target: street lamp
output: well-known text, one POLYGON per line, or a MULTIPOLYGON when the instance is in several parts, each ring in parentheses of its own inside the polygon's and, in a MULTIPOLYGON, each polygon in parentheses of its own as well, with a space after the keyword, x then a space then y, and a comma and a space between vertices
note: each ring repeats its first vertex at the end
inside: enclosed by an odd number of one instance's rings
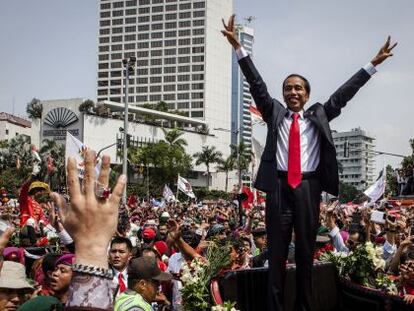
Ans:
MULTIPOLYGON (((127 139, 129 122, 128 115, 128 100, 129 76, 134 73, 135 65, 136 61, 136 57, 130 57, 122 60, 124 71, 123 69, 125 80, 125 89, 124 93, 125 97, 124 101, 125 105, 124 116, 124 131, 123 152, 123 168, 122 173, 127 179, 127 165, 128 167, 127 160, 127 139)), ((126 204, 127 194, 127 186, 125 186, 122 199, 124 204, 126 204)), ((128 178, 127 183, 128 185, 128 178)))

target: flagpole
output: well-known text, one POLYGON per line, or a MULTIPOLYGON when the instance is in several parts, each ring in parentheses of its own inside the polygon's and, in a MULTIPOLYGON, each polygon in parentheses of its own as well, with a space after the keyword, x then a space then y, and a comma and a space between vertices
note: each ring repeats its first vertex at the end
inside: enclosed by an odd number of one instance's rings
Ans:
POLYGON ((177 174, 177 189, 176 196, 176 200, 178 200, 179 188, 178 184, 179 180, 179 176, 181 175, 177 174))

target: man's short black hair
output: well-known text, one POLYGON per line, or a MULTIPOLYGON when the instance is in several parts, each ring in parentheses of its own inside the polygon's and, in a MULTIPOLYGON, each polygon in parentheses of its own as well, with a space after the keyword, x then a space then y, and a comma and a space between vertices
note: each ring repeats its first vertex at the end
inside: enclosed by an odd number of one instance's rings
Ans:
POLYGON ((126 244, 129 251, 131 252, 133 247, 131 242, 129 238, 123 237, 114 237, 116 238, 112 239, 110 246, 111 249, 114 244, 126 244))
POLYGON ((303 80, 305 89, 308 95, 310 95, 311 89, 309 81, 306 78, 299 74, 289 74, 291 75, 287 76, 283 82, 283 86, 282 84, 283 90, 285 85, 285 84, 288 79, 292 77, 297 77, 303 80))

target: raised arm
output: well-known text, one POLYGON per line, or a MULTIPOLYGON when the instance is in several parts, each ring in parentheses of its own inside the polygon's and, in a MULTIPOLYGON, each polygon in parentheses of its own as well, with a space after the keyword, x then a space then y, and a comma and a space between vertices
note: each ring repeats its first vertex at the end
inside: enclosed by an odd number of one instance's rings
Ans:
POLYGON ((386 42, 379 51, 370 62, 355 74, 336 91, 331 95, 329 99, 324 105, 328 121, 330 121, 339 115, 341 111, 341 109, 345 107, 348 101, 352 99, 353 97, 359 90, 370 78, 376 71, 375 67, 380 64, 389 57, 393 55, 391 52, 393 48, 397 45, 397 43, 391 44, 391 39, 392 38, 388 37, 386 42))
MULTIPOLYGON (((222 33, 235 50, 237 55, 240 67, 250 86, 250 92, 254 99, 258 109, 262 115, 265 122, 270 119, 273 112, 273 107, 274 101, 269 94, 265 83, 248 55, 243 49, 238 39, 235 24, 235 15, 233 14, 229 19, 227 24, 222 20, 224 28, 222 33)), ((283 106, 279 103, 280 107, 283 106)))

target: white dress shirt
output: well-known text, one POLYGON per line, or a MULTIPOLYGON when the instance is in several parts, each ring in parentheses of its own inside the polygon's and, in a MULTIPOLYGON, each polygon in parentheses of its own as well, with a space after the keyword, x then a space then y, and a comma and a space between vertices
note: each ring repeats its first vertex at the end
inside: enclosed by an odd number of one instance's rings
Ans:
POLYGON ((126 268, 121 272, 117 270, 114 268, 112 268, 114 273, 113 283, 115 283, 116 284, 118 288, 116 296, 120 295, 119 288, 119 282, 118 277, 119 279, 119 274, 122 274, 124 283, 127 289, 128 287, 128 277, 127 268, 126 268))
MULTIPOLYGON (((320 136, 321 134, 313 123, 308 119, 304 117, 304 112, 303 110, 299 112, 300 116, 298 120, 300 129, 300 140, 301 162, 301 172, 312 172, 316 170, 320 161, 320 136)), ((288 112, 279 126, 277 136, 278 144, 276 153, 277 169, 283 171, 287 171, 288 169, 289 132, 292 121, 292 115, 294 112, 288 109, 288 112)), ((363 67, 363 68, 368 74, 373 75, 376 71, 375 67, 370 62, 363 67)), ((235 51, 237 56, 238 60, 248 56, 248 54, 243 47, 235 51)))

